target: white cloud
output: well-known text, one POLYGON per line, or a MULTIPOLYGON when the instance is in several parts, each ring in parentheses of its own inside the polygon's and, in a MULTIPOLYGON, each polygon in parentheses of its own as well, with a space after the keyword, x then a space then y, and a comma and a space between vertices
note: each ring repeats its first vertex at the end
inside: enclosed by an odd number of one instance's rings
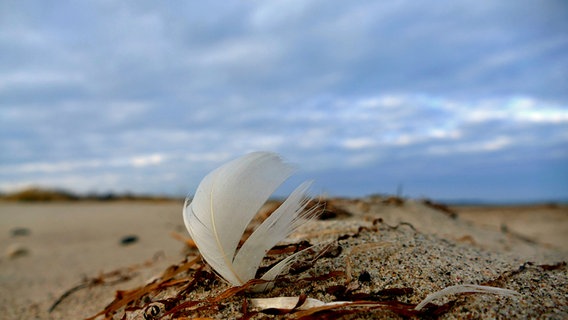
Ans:
POLYGON ((441 155, 455 154, 464 153, 482 153, 498 151, 510 146, 514 141, 509 137, 504 136, 500 136, 491 139, 483 141, 465 142, 458 142, 452 145, 442 146, 432 146, 427 149, 430 154, 441 155))
POLYGON ((405 100, 402 95, 392 95, 387 94, 376 97, 362 99, 358 103, 364 108, 385 108, 392 109, 403 106, 405 100))
POLYGON ((426 134, 429 136, 436 139, 450 139, 454 140, 458 139, 462 137, 462 133, 458 130, 453 129, 447 130, 446 130, 439 128, 433 128, 426 134))
POLYGON ((64 172, 79 172, 88 169, 100 169, 104 170, 108 168, 119 167, 127 167, 138 168, 159 165, 168 160, 172 157, 164 154, 151 154, 147 155, 138 155, 127 158, 115 158, 78 160, 68 161, 55 161, 33 162, 7 165, 0 167, 0 174, 10 175, 19 173, 26 174, 33 173, 52 174, 56 174, 64 172))
POLYGON ((162 154, 152 154, 150 155, 146 155, 133 157, 129 159, 129 161, 133 167, 144 167, 149 166, 158 165, 162 163, 166 160, 166 157, 162 154))
POLYGON ((367 137, 360 137, 358 138, 349 138, 344 140, 341 144, 344 148, 353 150, 370 148, 377 145, 377 141, 371 138, 367 137))
POLYGON ((532 110, 533 111, 523 112, 516 116, 516 120, 525 121, 539 123, 553 123, 557 124, 562 123, 568 123, 568 110, 544 110, 540 111, 532 110))
POLYGON ((105 163, 103 161, 95 159, 96 160, 74 161, 50 162, 38 162, 24 163, 15 165, 11 165, 3 166, 0 170, 0 174, 28 173, 53 173, 66 172, 83 169, 92 168, 102 167, 105 163))
POLYGON ((511 117, 515 120, 521 122, 548 123, 560 124, 558 123, 568 122, 568 110, 567 106, 562 107, 559 105, 550 104, 545 101, 538 101, 532 98, 523 97, 513 99, 510 103, 510 109, 511 117))
POLYGON ((462 107, 466 121, 479 123, 496 120, 503 121, 529 122, 542 123, 560 123, 568 121, 568 105, 563 105, 555 103, 551 103, 545 100, 540 101, 534 98, 513 96, 508 98, 482 100, 478 102, 462 107), (471 111, 466 111, 467 107, 471 111))

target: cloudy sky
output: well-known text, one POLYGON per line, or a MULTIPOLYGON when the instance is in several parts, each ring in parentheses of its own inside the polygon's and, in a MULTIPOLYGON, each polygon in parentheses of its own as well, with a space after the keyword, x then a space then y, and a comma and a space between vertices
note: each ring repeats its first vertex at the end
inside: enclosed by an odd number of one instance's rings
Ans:
POLYGON ((232 158, 254 150, 276 151, 299 168, 291 183, 312 178, 314 194, 350 196, 401 192, 405 196, 441 199, 474 199, 492 201, 522 201, 568 199, 568 5, 566 1, 310 1, 306 0, 246 1, 44 1, 6 0, 0 2, 0 191, 10 191, 32 185, 64 188, 79 192, 131 192, 179 195, 191 193, 207 171, 232 158))

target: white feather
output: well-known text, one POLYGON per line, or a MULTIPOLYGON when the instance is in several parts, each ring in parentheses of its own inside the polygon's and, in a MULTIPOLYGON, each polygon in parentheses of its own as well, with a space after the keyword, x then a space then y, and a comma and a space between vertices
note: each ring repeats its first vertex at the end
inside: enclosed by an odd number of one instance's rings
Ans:
POLYGON ((456 285, 447 287, 439 291, 430 294, 415 307, 415 310, 420 310, 429 303, 438 298, 449 295, 461 293, 484 293, 500 295, 509 296, 519 295, 519 293, 512 290, 495 287, 478 285, 468 284, 462 285, 456 285))
MULTIPOLYGON (((291 174, 293 169, 282 161, 276 154, 264 152, 254 152, 227 163, 208 174, 199 185, 191 203, 186 199, 183 214, 185 224, 205 261, 222 277, 233 285, 241 285, 254 278, 260 264, 267 251, 287 236, 311 216, 310 212, 303 212, 308 201, 304 195, 310 183, 302 183, 280 207, 265 220, 249 237, 237 253, 237 246, 246 228, 255 215, 268 198, 291 174)), ((266 273, 263 279, 272 280, 285 269, 291 259, 285 259, 266 273)))

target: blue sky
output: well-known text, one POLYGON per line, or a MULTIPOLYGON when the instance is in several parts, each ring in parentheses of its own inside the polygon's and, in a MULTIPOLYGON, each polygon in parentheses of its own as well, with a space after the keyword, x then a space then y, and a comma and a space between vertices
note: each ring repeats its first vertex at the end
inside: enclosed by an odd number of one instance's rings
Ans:
POLYGON ((400 187, 405 196, 441 199, 478 199, 490 201, 522 201, 568 199, 568 4, 564 1, 308 1, 304 0, 204 2, 174 1, 6 1, 0 4, 0 191, 11 191, 31 185, 64 188, 79 192, 131 192, 182 195, 193 192, 202 177, 217 165, 245 153, 258 150, 276 151, 299 168, 292 181, 315 179, 313 192, 342 196, 360 196, 377 193, 394 193, 400 187))

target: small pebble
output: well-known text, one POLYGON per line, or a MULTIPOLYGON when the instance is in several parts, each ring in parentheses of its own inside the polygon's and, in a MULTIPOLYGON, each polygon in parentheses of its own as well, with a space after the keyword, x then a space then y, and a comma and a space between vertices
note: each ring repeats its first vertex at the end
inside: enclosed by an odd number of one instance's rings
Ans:
POLYGON ((368 271, 362 271, 359 276, 358 278, 359 282, 370 282, 371 280, 371 276, 368 271))
POLYGON ((134 235, 130 235, 122 237, 121 242, 120 240, 121 245, 129 245, 134 243, 138 241, 138 236, 134 235))
POLYGON ((12 237, 23 236, 27 236, 30 234, 30 230, 28 228, 22 227, 15 227, 17 228, 13 228, 10 232, 12 237))

